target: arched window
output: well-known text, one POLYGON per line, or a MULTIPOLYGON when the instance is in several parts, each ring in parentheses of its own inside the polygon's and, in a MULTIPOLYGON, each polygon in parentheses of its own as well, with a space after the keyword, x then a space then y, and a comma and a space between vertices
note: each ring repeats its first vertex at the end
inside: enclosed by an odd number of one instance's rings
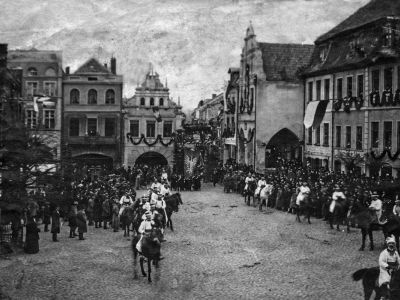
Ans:
POLYGON ((115 94, 114 90, 110 89, 106 91, 105 102, 107 104, 115 104, 115 94))
POLYGON ((45 76, 49 76, 53 77, 56 76, 56 73, 54 69, 52 68, 48 68, 45 72, 45 76))
POLYGON ((90 89, 88 92, 88 104, 97 104, 97 91, 93 89, 90 89))
POLYGON ((145 105, 145 98, 141 98, 140 101, 140 105, 143 106, 145 105))
POLYGON ((154 106, 154 98, 150 98, 150 106, 154 106))
POLYGON ((164 104, 164 100, 165 99, 161 98, 159 100, 159 106, 163 106, 164 104))
POLYGON ((72 89, 70 92, 70 103, 73 104, 79 104, 80 100, 80 93, 78 89, 72 89))
POLYGON ((28 69, 28 76, 35 76, 39 75, 37 73, 37 69, 32 67, 28 69))

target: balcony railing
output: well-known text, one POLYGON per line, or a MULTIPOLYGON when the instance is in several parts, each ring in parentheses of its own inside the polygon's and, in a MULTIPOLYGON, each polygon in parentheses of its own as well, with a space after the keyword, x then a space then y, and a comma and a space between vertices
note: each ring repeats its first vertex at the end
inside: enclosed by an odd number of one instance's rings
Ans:
POLYGON ((102 136, 97 135, 93 136, 71 136, 67 137, 68 143, 71 144, 82 145, 89 144, 93 145, 110 144, 115 144, 116 142, 116 137, 114 136, 102 136))

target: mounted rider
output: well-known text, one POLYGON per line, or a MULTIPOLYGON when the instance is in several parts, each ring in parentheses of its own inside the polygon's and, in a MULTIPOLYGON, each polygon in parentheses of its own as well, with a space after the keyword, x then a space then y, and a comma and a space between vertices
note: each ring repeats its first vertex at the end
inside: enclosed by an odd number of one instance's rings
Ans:
POLYGON ((263 188, 267 185, 267 183, 265 179, 265 176, 262 176, 260 180, 258 180, 257 184, 257 188, 255 192, 255 196, 258 197, 260 196, 260 193, 263 188))
POLYGON ((151 186, 151 189, 154 191, 160 191, 162 184, 160 183, 156 177, 154 177, 154 181, 151 186))
POLYGON ((154 221, 153 220, 152 222, 150 210, 145 213, 145 219, 142 221, 138 230, 139 234, 141 234, 141 237, 136 246, 137 250, 141 253, 142 240, 144 236, 148 236, 151 232, 154 225, 154 221))
POLYGON ((165 182, 161 187, 160 192, 161 196, 166 197, 164 196, 169 196, 171 193, 169 186, 167 182, 165 182))
POLYGON ((395 201, 395 205, 393 207, 393 213, 396 217, 400 217, 400 199, 396 199, 395 201))
POLYGON ((121 197, 119 201, 120 207, 119 214, 117 215, 121 216, 125 208, 133 204, 133 201, 131 197, 129 195, 127 190, 122 197, 121 197))
POLYGON ((311 192, 310 187, 309 189, 308 184, 305 180, 299 188, 299 192, 296 199, 296 205, 299 206, 301 205, 301 201, 302 203, 305 199, 305 198, 309 196, 311 192))
POLYGON ((336 207, 337 202, 339 202, 346 199, 346 197, 342 191, 339 185, 335 185, 334 191, 332 195, 332 199, 331 203, 329 207, 329 211, 330 213, 334 213, 335 205, 336 207))
POLYGON ((373 223, 377 223, 380 224, 381 222, 382 210, 382 206, 383 206, 382 202, 379 198, 379 195, 375 192, 373 192, 371 196, 372 200, 370 206, 369 204, 369 208, 373 214, 373 223))
MULTIPOLYGON (((389 284, 391 279, 391 275, 394 270, 398 270, 400 262, 400 257, 396 249, 395 237, 391 236, 386 239, 387 249, 382 251, 379 257, 379 264, 380 272, 378 282, 379 286, 382 290, 382 295, 388 295, 389 289, 389 284)), ((388 298, 383 298, 386 299, 388 298)))
POLYGON ((255 180, 254 175, 253 175, 249 172, 245 179, 245 184, 244 191, 247 192, 249 187, 249 183, 252 182, 256 181, 255 180))

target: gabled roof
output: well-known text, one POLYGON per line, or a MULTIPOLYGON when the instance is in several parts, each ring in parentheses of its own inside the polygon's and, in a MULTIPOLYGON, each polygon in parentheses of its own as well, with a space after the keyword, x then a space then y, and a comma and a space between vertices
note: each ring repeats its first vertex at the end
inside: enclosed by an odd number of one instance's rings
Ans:
POLYGON ((298 81, 297 74, 299 68, 309 66, 314 47, 314 45, 290 44, 260 43, 258 44, 262 53, 263 65, 264 72, 265 72, 267 81, 298 81))
POLYGON ((90 74, 97 73, 108 74, 112 74, 107 68, 100 63, 94 58, 91 58, 82 65, 76 70, 74 74, 90 74))
POLYGON ((338 25, 326 33, 320 36, 315 42, 317 44, 329 39, 342 32, 356 28, 366 24, 388 16, 400 16, 400 0, 373 0, 358 10, 338 25))
POLYGON ((62 52, 60 51, 42 50, 38 50, 34 48, 27 50, 9 50, 7 58, 8 58, 8 62, 12 63, 16 62, 20 63, 21 62, 54 62, 61 63, 62 57, 62 52))

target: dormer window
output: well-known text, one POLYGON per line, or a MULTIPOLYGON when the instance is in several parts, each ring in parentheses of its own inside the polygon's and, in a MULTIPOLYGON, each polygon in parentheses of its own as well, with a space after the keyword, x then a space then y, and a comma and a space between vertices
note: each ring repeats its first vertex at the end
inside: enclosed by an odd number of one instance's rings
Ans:
POLYGON ((141 98, 140 101, 140 105, 143 106, 145 105, 145 98, 141 98))
POLYGON ((327 46, 325 46, 320 49, 319 57, 320 55, 320 60, 322 63, 326 61, 328 54, 329 47, 327 46))
POLYGON ((36 76, 38 75, 37 70, 38 69, 31 67, 33 68, 29 68, 28 71, 28 76, 36 76))
POLYGON ((392 26, 392 24, 388 23, 390 24, 386 24, 383 29, 383 46, 387 47, 391 47, 393 46, 394 36, 394 32, 392 26))
POLYGON ((154 106, 154 98, 150 98, 150 106, 154 106))

